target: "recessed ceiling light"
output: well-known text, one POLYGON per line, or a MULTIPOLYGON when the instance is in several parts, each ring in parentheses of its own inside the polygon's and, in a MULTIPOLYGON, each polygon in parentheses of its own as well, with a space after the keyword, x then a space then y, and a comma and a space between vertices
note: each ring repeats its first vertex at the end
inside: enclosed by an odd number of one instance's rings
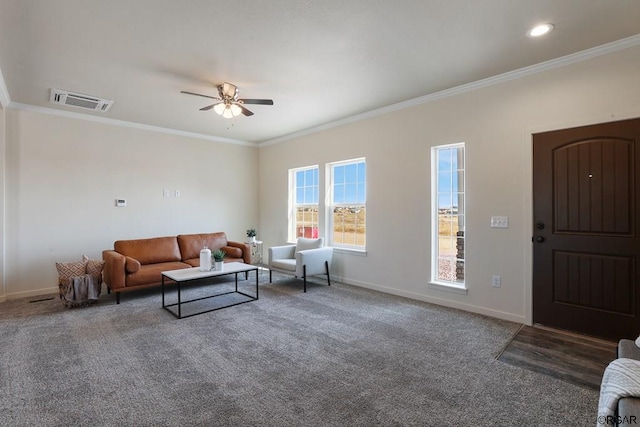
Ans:
POLYGON ((548 33, 553 30, 554 26, 551 24, 546 23, 548 24, 544 24, 538 25, 532 28, 528 33, 529 36, 534 37, 538 37, 548 33))

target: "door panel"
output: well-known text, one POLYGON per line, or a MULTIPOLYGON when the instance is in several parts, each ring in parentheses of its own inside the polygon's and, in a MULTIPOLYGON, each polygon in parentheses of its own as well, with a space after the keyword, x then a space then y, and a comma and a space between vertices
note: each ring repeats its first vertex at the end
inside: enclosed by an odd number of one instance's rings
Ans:
POLYGON ((533 321, 544 325, 588 334, 611 339, 634 338, 640 334, 640 319, 638 315, 640 304, 640 283, 639 262, 640 244, 637 204, 640 199, 640 175, 637 170, 640 163, 640 119, 624 121, 536 134, 533 138, 534 164, 534 216, 533 321))

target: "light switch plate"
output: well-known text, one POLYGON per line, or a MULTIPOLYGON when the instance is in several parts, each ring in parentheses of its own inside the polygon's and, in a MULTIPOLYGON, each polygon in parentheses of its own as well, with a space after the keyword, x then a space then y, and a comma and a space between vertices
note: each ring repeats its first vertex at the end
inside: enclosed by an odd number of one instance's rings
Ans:
POLYGON ((505 229, 509 227, 509 221, 507 216, 492 216, 491 219, 491 228, 505 228, 505 229))

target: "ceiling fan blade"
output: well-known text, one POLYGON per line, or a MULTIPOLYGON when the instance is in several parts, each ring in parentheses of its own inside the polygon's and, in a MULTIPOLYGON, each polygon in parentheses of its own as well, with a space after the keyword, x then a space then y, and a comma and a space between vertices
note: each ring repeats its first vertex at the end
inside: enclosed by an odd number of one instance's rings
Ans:
POLYGON ((246 116, 251 116, 255 114, 249 110, 242 105, 243 104, 238 103, 234 104, 238 106, 241 108, 242 112, 242 114, 246 116))
POLYGON ((274 105, 274 104, 273 100, 269 99, 239 99, 238 101, 243 103, 246 104, 269 105, 274 105))
POLYGON ((202 111, 207 111, 211 109, 215 106, 221 103, 219 102, 212 104, 204 107, 199 110, 202 111))
POLYGON ((221 100, 220 98, 212 96, 202 94, 186 91, 181 91, 181 93, 193 95, 203 97, 212 99, 217 100, 221 100))

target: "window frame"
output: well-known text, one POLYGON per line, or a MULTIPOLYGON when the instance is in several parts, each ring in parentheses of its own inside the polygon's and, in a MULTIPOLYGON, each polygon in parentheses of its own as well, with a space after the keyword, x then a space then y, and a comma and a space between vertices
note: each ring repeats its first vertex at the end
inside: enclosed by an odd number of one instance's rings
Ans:
MULTIPOLYGON (((327 178, 325 182, 325 228, 327 231, 327 241, 329 245, 337 249, 352 252, 366 253, 366 241, 367 231, 366 222, 367 194, 367 166, 365 157, 360 157, 351 159, 337 161, 326 164, 325 175, 327 178), (361 206, 364 210, 364 241, 362 245, 337 242, 334 239, 334 210, 337 208, 356 207, 361 206), (364 163, 364 181, 358 181, 357 176, 355 183, 356 187, 361 183, 364 187, 363 191, 364 195, 364 199, 362 203, 358 202, 354 203, 335 203, 334 199, 335 181, 335 169, 337 167, 350 165, 364 163)), ((359 194, 359 190, 356 190, 356 194, 359 194)))
POLYGON ((299 207, 315 207, 318 214, 316 229, 319 237, 320 235, 320 170, 319 165, 312 165, 289 169, 289 197, 288 242, 296 242, 298 238, 297 233, 298 226, 297 217, 297 211, 299 207), (316 181, 315 185, 316 189, 316 203, 307 203, 297 204, 297 194, 298 185, 297 173, 302 172, 311 171, 316 170, 316 181))
MULTIPOLYGON (((465 278, 467 255, 463 248, 463 258, 458 258, 458 253, 457 248, 455 255, 456 269, 460 260, 463 265, 463 276, 462 280, 450 281, 439 278, 439 261, 441 257, 439 244, 440 236, 439 213, 440 215, 439 194, 439 178, 442 172, 440 171, 438 162, 440 150, 456 148, 462 148, 462 167, 458 167, 449 171, 452 175, 458 171, 458 176, 462 171, 462 182, 460 183, 460 176, 456 177, 459 183, 454 193, 453 188, 453 183, 449 192, 452 198, 456 193, 458 200, 458 210, 456 214, 459 225, 462 217, 462 230, 465 234, 462 236, 455 236, 456 246, 459 238, 463 240, 463 244, 466 250, 466 176, 467 172, 466 155, 466 145, 464 141, 456 143, 436 146, 431 147, 431 207, 430 211, 431 217, 431 270, 430 285, 443 290, 466 294, 467 290, 465 278), (460 212, 460 194, 462 198, 462 212, 460 212)), ((453 215, 453 203, 450 214, 453 215)))

